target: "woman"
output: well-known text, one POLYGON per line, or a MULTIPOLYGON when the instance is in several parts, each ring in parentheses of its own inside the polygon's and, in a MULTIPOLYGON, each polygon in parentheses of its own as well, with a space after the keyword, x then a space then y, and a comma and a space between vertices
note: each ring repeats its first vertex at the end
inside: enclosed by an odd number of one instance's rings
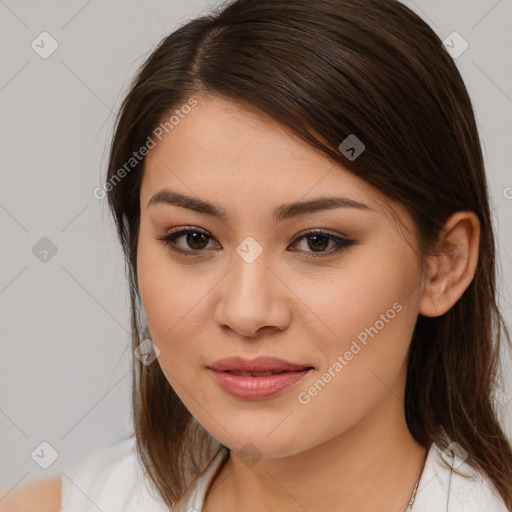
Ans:
POLYGON ((112 143, 105 189, 127 261, 131 295, 134 360, 133 401, 135 437, 90 455, 63 478, 62 512, 86 510, 291 511, 507 511, 512 507, 512 449, 495 415, 492 399, 502 330, 510 340, 496 303, 494 238, 482 155, 470 99, 457 68, 434 32, 410 10, 395 0, 237 0, 213 15, 191 21, 162 41, 142 67, 122 105, 112 143))

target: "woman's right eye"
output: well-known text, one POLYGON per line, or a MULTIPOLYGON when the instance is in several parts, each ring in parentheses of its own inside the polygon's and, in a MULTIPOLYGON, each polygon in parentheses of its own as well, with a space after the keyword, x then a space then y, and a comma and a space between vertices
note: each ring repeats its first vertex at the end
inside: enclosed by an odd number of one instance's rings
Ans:
POLYGON ((172 232, 162 237, 158 237, 157 239, 165 243, 171 250, 187 256, 196 256, 198 252, 204 252, 204 250, 207 246, 207 240, 212 238, 207 232, 196 228, 187 228, 172 232), (180 239, 184 239, 182 240, 192 250, 188 250, 184 246, 181 247, 175 242, 180 239))

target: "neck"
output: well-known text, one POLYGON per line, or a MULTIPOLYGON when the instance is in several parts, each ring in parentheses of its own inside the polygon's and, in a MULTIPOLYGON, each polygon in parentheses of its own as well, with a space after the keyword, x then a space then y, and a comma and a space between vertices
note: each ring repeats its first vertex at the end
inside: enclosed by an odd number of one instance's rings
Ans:
POLYGON ((404 512, 422 469, 428 450, 415 441, 407 428, 402 402, 392 393, 388 393, 388 398, 349 430, 309 450, 286 457, 259 460, 255 465, 248 467, 235 455, 231 455, 211 486, 203 508, 205 512, 225 511, 279 512, 283 510, 292 511, 324 512, 336 510, 367 512, 382 509, 382 504, 386 502, 386 509, 398 512, 404 512))

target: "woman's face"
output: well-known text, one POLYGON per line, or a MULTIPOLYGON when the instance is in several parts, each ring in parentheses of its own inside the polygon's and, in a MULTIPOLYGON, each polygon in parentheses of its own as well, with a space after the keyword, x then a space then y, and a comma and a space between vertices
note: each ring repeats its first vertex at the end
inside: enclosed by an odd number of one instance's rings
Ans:
POLYGON ((138 283, 153 342, 161 352, 156 362, 189 411, 214 438, 235 451, 248 447, 266 457, 281 457, 311 449, 392 409, 402 408, 407 353, 423 291, 416 255, 384 205, 392 205, 410 232, 410 241, 416 246, 412 219, 400 205, 392 203, 370 185, 336 165, 271 120, 225 99, 196 96, 198 103, 147 155, 140 196, 141 215, 137 265, 138 283), (285 372, 279 376, 238 376, 210 369, 218 360, 232 356, 251 360, 260 356, 277 357, 306 370, 285 372), (198 211, 153 198, 164 190, 190 198, 190 203, 209 203, 225 216, 198 211), (329 203, 331 207, 290 207, 294 203, 306 203, 326 197, 348 199, 329 203), (161 238, 188 229, 167 245, 161 238), (353 207, 352 201, 366 206, 353 207))

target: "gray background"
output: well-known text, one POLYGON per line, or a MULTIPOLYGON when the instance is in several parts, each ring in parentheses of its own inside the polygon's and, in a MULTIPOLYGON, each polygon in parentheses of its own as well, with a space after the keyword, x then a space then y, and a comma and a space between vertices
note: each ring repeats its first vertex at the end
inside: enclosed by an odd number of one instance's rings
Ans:
MULTIPOLYGON (((46 1, 0 0, 0 32, 2 55, 0 74, 0 171, 1 175, 0 198, 1 253, 0 285, 0 487, 10 487, 57 473, 90 452, 107 446, 131 432, 129 393, 130 379, 129 310, 122 255, 104 200, 96 200, 92 192, 104 176, 113 120, 129 82, 146 55, 173 28, 209 8, 203 0, 100 1, 96 0, 46 1), (45 440, 55 448, 59 456, 47 470, 41 468, 30 456, 45 440), (60 46, 45 60, 30 45, 44 30, 50 33, 60 46), (32 250, 46 236, 58 250, 53 256, 50 250, 45 263, 32 250)), ((512 128, 512 74, 510 65, 512 0, 406 0, 406 4, 423 17, 443 40, 457 30, 470 46, 456 61, 472 97, 484 148, 503 271, 500 283, 501 308, 511 325, 510 291, 504 284, 511 281, 512 264, 511 251, 512 176, 510 172, 512 128)), ((500 390, 498 397, 510 436, 512 419, 511 387, 500 390)), ((506 355, 507 381, 512 380, 510 357, 506 355)))

